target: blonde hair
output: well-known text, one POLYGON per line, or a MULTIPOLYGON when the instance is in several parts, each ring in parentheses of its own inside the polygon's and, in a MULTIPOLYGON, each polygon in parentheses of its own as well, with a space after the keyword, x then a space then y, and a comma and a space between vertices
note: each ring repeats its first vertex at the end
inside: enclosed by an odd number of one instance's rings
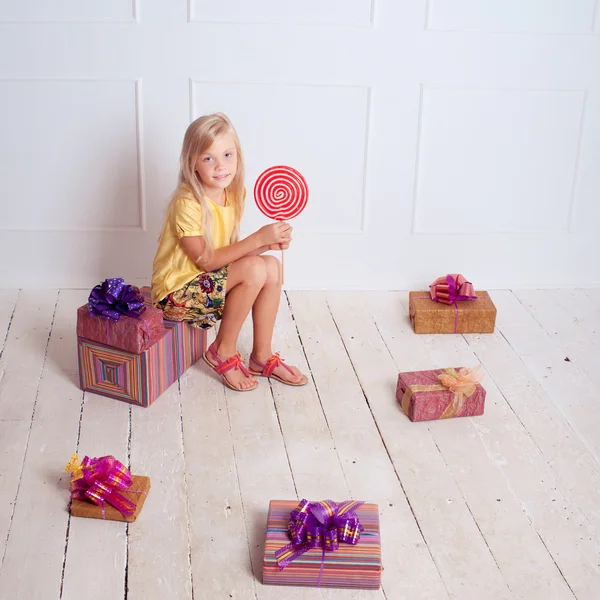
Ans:
POLYGON ((214 242, 212 233, 213 225, 213 218, 207 202, 202 182, 195 170, 195 165, 199 157, 220 137, 229 133, 233 135, 237 157, 237 171, 232 181, 226 189, 228 200, 235 212, 234 227, 229 243, 235 243, 239 238, 239 230, 243 210, 245 173, 243 156, 238 135, 232 123, 227 116, 222 113, 215 113, 200 117, 191 123, 185 133, 180 160, 180 169, 178 179, 178 185, 172 197, 171 204, 180 196, 179 191, 183 184, 190 189, 195 199, 201 207, 203 232, 206 248, 203 254, 203 261, 209 261, 214 251, 214 242))

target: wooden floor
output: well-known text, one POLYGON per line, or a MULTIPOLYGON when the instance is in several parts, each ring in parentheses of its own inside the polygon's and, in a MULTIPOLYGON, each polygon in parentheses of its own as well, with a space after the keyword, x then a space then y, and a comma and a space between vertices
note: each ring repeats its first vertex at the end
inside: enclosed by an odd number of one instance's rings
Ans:
MULTIPOLYGON (((258 390, 245 394, 229 391, 199 361, 148 410, 79 391, 77 384, 75 309, 86 301, 87 291, 62 290, 53 292, 0 291, 0 600, 99 599, 103 600, 256 599, 451 599, 599 600, 600 589, 600 290, 498 291, 491 294, 498 309, 497 332, 492 335, 416 336, 409 328, 406 293, 350 293, 290 292, 284 295, 274 338, 281 355, 310 373, 309 386, 294 389, 264 380, 258 390), (264 529, 269 498, 360 499, 379 504, 383 543, 384 581, 380 592, 267 587, 260 583, 264 529), (61 471, 73 451, 92 456, 112 454, 131 465, 132 472, 151 476, 153 486, 140 517, 134 525, 70 517, 67 511, 68 476, 61 471), (394 397, 397 371, 480 364, 485 368, 486 408, 484 416, 413 424, 404 416, 394 397)), ((239 345, 246 356, 250 345, 249 328, 245 328, 239 345)))

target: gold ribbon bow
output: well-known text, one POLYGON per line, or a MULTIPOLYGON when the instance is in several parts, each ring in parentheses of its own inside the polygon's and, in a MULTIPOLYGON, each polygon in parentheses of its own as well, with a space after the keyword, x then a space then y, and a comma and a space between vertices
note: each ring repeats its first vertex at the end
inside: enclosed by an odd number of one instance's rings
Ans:
POLYGON ((409 412, 412 395, 416 392, 421 392, 449 390, 453 395, 452 400, 445 409, 439 419, 454 417, 461 409, 465 399, 471 396, 475 391, 483 376, 480 365, 472 369, 464 368, 457 370, 452 368, 444 369, 443 373, 435 375, 440 384, 424 385, 408 385, 403 395, 401 403, 403 409, 408 416, 409 412))

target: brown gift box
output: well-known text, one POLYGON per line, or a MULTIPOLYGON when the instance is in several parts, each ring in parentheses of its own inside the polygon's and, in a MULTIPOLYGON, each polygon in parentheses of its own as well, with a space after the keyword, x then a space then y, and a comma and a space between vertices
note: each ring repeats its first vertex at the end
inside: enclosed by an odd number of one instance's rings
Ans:
MULTIPOLYGON (((105 519, 109 520, 129 522, 134 522, 141 511, 151 486, 150 478, 145 476, 132 475, 132 484, 127 490, 118 490, 121 494, 132 502, 136 504, 136 509, 133 515, 129 516, 125 516, 115 508, 106 502, 104 505, 105 519)), ((94 504, 91 500, 80 500, 74 499, 71 504, 70 511, 72 516, 103 519, 102 506, 94 504)))
POLYGON ((493 333, 496 319, 496 309, 487 291, 476 291, 477 300, 457 301, 455 306, 432 301, 428 291, 418 292, 409 292, 409 314, 414 332, 418 334, 467 333, 493 333))

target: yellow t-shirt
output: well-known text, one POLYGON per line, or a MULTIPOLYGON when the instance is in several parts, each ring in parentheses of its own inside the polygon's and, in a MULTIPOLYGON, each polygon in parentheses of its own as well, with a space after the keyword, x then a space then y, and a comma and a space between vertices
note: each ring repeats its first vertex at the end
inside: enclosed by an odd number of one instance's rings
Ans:
MULTIPOLYGON (((187 186, 183 185, 178 191, 176 198, 169 208, 165 223, 159 239, 157 251, 153 263, 152 286, 152 302, 157 303, 170 293, 179 289, 203 272, 185 252, 179 242, 180 238, 186 236, 203 236, 202 215, 200 206, 187 186)), ((235 209, 231 204, 227 195, 225 206, 221 206, 206 198, 211 213, 213 217, 213 241, 215 250, 229 245, 235 222, 235 209)))

